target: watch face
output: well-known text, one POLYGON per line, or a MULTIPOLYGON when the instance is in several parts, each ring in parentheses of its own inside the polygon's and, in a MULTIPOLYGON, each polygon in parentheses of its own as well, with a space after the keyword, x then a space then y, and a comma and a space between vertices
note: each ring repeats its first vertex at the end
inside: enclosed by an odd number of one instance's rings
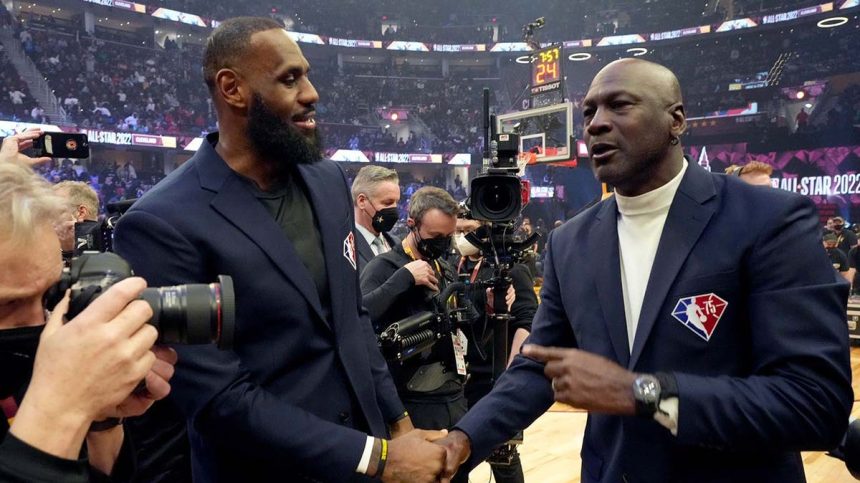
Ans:
POLYGON ((637 377, 634 385, 635 389, 635 398, 641 401, 649 403, 655 403, 659 400, 660 387, 659 383, 655 377, 648 375, 637 377))

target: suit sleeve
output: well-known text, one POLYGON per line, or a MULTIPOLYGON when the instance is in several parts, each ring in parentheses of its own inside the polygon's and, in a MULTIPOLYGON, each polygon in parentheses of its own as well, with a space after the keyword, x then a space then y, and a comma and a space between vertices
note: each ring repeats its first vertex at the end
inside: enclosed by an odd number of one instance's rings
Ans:
MULTIPOLYGON (((491 392, 477 403, 454 427, 469 435, 473 452, 465 467, 472 468, 485 459, 494 447, 507 441, 519 431, 527 427, 552 405, 554 397, 550 382, 544 374, 544 365, 518 354, 511 365, 499 379, 491 392)), ((561 290, 553 261, 552 234, 546 249, 547 254, 540 304, 535 315, 531 334, 525 342, 547 346, 576 347, 576 342, 561 299, 561 290)))
POLYGON ((833 270, 820 243, 817 212, 812 202, 806 199, 793 198, 761 234, 748 257, 746 268, 749 295, 746 308, 752 345, 751 376, 743 378, 706 376, 676 373, 679 392, 678 440, 683 443, 722 448, 749 449, 769 448, 776 444, 783 448, 797 450, 828 449, 836 445, 844 432, 853 399, 846 318, 847 285, 833 270))
MULTIPOLYGON (((337 480, 355 472, 366 441, 366 434, 329 422, 278 398, 253 381, 233 351, 221 351, 210 345, 200 346, 174 346, 179 356, 170 396, 201 435, 230 447, 238 452, 289 464, 314 477, 325 480, 337 480)), ((124 215, 115 232, 115 248, 150 285, 169 285, 204 281, 206 262, 200 252, 176 230, 159 217, 137 210, 124 215)))
POLYGON ((407 268, 401 267, 392 272, 384 254, 372 259, 361 274, 360 285, 362 296, 362 304, 367 310, 376 332, 380 332, 382 328, 376 326, 398 297, 414 285, 414 278, 407 268))

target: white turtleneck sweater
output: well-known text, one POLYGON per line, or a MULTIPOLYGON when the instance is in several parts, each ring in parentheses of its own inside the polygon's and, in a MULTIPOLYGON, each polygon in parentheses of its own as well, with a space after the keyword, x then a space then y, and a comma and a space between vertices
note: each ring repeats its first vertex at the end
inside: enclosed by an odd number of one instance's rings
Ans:
MULTIPOLYGON (((669 210, 688 166, 685 158, 681 169, 675 177, 663 186, 639 196, 627 197, 615 193, 618 208, 617 229, 619 243, 621 280, 628 338, 628 349, 631 353, 635 338, 645 294, 662 233, 669 210)), ((679 403, 678 398, 673 397, 660 401, 660 409, 655 415, 655 420, 670 430, 673 435, 677 435, 679 403)))
POLYGON ((682 168, 676 176, 663 186, 641 195, 633 197, 627 197, 615 193, 618 210, 617 227, 620 255, 621 279, 628 337, 628 349, 632 352, 633 345, 646 290, 656 253, 670 207, 688 165, 684 159, 682 168))

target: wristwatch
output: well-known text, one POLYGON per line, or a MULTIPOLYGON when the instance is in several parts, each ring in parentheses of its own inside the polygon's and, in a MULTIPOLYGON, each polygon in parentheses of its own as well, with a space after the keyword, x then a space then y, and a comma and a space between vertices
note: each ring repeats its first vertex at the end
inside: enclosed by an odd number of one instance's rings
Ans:
POLYGON ((652 418, 657 411, 661 397, 661 383, 655 375, 647 374, 640 374, 634 381, 632 386, 636 409, 637 416, 652 418))

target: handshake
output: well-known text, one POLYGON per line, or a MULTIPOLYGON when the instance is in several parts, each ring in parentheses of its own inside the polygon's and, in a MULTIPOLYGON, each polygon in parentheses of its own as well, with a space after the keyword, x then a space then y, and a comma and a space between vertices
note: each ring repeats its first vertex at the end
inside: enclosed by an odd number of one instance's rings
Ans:
POLYGON ((449 431, 445 430, 434 431, 413 429, 404 433, 396 430, 392 433, 393 438, 389 444, 389 453, 381 478, 383 482, 450 482, 462 463, 466 461, 472 451, 468 436, 460 430, 449 431))

